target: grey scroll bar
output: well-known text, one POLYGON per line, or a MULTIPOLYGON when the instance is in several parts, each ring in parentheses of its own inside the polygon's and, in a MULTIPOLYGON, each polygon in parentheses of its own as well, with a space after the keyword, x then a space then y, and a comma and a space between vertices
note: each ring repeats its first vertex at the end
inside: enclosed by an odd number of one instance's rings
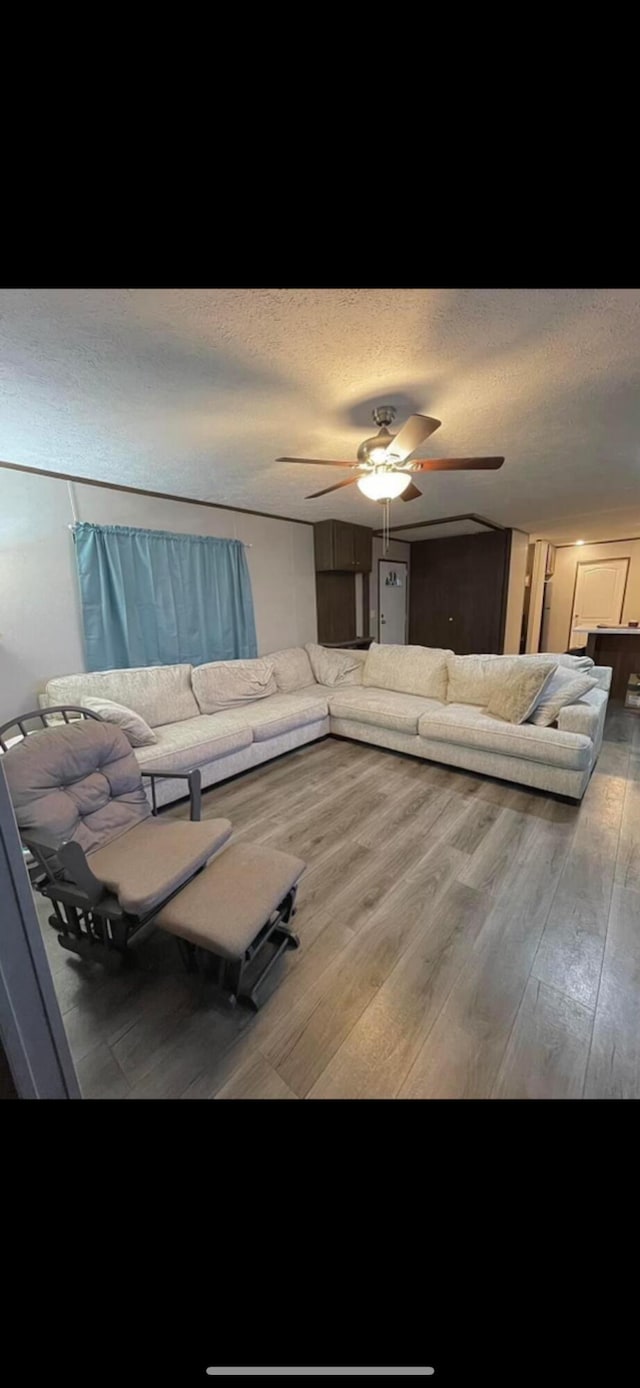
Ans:
POLYGON ((294 1375, 317 1376, 338 1376, 342 1375, 357 1376, 375 1375, 380 1376, 431 1376, 435 1371, 433 1367, 405 1367, 243 1367, 207 1367, 206 1374, 213 1376, 225 1376, 229 1375, 242 1376, 290 1376, 294 1375))

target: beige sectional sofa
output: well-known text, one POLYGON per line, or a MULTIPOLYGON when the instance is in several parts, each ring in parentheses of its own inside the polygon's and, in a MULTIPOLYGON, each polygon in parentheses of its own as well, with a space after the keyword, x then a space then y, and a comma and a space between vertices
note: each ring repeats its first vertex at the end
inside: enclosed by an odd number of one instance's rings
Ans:
MULTIPOLYGON (((148 724, 148 745, 134 747, 143 771, 201 769, 204 788, 330 733, 578 799, 586 789, 602 741, 611 670, 564 654, 535 657, 457 656, 452 652, 409 646, 376 646, 367 651, 331 651, 315 645, 276 652, 252 661, 217 662, 197 667, 185 665, 76 674, 51 679, 40 697, 41 706, 108 700, 134 711, 148 724), (587 674, 596 684, 575 701, 561 708, 553 726, 509 722, 486 711, 493 690, 520 668, 518 661, 539 660, 587 674)), ((168 780, 157 784, 157 803, 167 803, 184 793, 179 782, 168 780)))

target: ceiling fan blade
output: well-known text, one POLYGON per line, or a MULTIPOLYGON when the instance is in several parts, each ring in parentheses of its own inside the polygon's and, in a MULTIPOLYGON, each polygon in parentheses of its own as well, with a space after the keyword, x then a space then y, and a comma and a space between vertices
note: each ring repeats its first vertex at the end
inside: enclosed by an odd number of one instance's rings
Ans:
POLYGON ((416 471, 480 470, 499 469, 505 461, 504 457, 486 457, 482 458, 460 458, 415 460, 410 466, 416 471))
POLYGON ((320 465, 347 468, 354 468, 358 465, 354 462, 292 457, 279 457, 274 461, 281 462, 287 462, 299 464, 305 464, 320 465))
POLYGON ((388 450, 389 455, 403 461, 440 427, 441 421, 419 414, 415 414, 410 417, 393 439, 388 450))
POLYGON ((400 499, 406 502, 416 499, 422 495, 422 493, 412 482, 401 495, 400 499))
POLYGON ((353 484, 357 482, 357 476, 326 488, 316 493, 308 495, 305 499, 314 499, 336 490, 353 484))

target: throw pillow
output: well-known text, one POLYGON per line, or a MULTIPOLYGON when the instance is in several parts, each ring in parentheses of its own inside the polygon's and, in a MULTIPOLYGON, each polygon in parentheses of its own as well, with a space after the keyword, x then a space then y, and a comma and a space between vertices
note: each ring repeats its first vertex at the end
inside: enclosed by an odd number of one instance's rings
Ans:
POLYGON ((519 666, 512 667, 505 675, 503 683, 494 689, 487 705, 487 713, 514 724, 521 724, 529 718, 537 702, 557 668, 554 662, 535 662, 529 665, 524 659, 519 666))
POLYGON ((316 681, 320 684, 336 687, 336 686, 362 684, 362 673, 366 652, 340 649, 328 649, 318 644, 308 643, 305 648, 309 658, 316 681))
POLYGON ((511 671, 526 668, 523 662, 529 663, 529 657, 491 654, 475 654, 460 656, 451 654, 447 659, 448 680, 446 698, 449 703, 470 704, 486 708, 495 691, 500 690, 509 678, 511 671))
POLYGON ((586 693, 598 685, 598 679, 582 672, 558 666, 536 701, 534 708, 527 721, 539 726, 547 727, 556 721, 561 708, 576 702, 586 693))
POLYGON ((150 746, 158 741, 157 736, 142 717, 129 707, 107 699, 95 696, 84 696, 81 705, 96 713, 106 721, 120 727, 126 735, 132 748, 150 746))

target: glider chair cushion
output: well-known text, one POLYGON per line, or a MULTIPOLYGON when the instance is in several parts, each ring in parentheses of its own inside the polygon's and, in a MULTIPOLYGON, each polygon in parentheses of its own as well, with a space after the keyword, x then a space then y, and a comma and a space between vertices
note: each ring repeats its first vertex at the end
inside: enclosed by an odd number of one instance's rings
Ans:
POLYGON ((230 836, 231 824, 225 819, 194 823, 153 819, 142 784, 140 766, 123 731, 113 725, 92 720, 75 722, 31 734, 5 754, 3 761, 20 831, 56 851, 71 840, 85 852, 92 874, 116 896, 123 911, 135 915, 145 915, 158 903, 164 901, 205 864, 230 836))
POLYGON ((150 817, 150 810, 143 787, 138 762, 125 734, 115 725, 88 719, 35 732, 10 749, 2 759, 20 830, 25 834, 31 833, 52 847, 73 840, 87 853, 91 853, 150 817))
POLYGON ((151 817, 90 855, 88 860, 91 870, 101 883, 117 897, 123 910, 137 916, 145 916, 156 906, 166 900, 194 875, 229 839, 233 827, 228 819, 214 819, 198 823, 159 820, 151 817))

